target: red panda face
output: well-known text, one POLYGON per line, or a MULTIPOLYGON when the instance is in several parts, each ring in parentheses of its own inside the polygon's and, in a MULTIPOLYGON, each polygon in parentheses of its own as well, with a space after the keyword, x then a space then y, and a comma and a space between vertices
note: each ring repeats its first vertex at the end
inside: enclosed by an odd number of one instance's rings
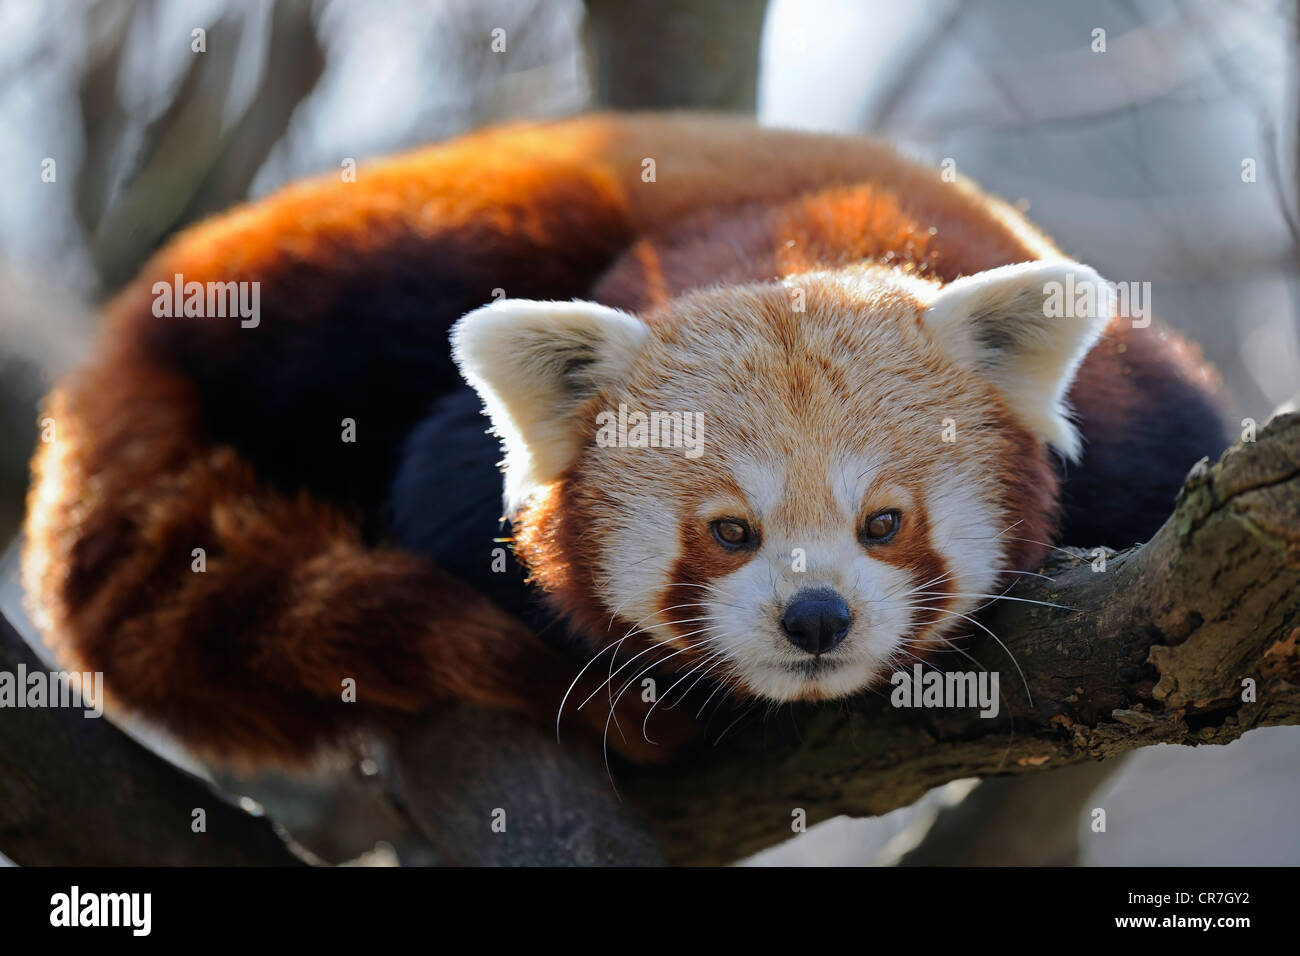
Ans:
POLYGON ((1044 546, 1023 542, 1048 535, 1055 492, 1045 443, 1073 454, 1078 442, 1061 402, 1070 377, 1095 336, 1099 320, 1042 316, 1043 285, 1066 268, 1094 279, 1092 271, 1073 263, 1030 263, 939 287, 877 269, 809 275, 774 284, 719 289, 683 297, 641 320, 592 304, 501 303, 470 314, 456 331, 456 354, 468 379, 478 388, 506 445, 508 506, 517 518, 519 551, 538 582, 599 641, 634 636, 652 643, 644 664, 687 675, 710 674, 743 692, 776 700, 831 698, 859 691, 885 672, 971 629, 972 616, 1009 574, 1037 561, 1044 546))

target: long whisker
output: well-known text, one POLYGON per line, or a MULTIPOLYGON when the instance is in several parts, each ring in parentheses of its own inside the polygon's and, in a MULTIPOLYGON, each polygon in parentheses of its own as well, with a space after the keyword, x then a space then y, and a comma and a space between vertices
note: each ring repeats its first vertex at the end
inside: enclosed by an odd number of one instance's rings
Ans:
MULTIPOLYGON (((955 572, 951 569, 925 582, 916 585, 910 590, 905 592, 903 596, 913 593, 923 588, 935 586, 951 576, 955 572)), ((899 589, 909 583, 905 581, 901 584, 897 585, 885 594, 886 598, 893 596, 899 589)))
POLYGON ((564 707, 570 695, 588 668, 608 650, 616 648, 621 644, 623 639, 619 639, 613 643, 600 648, 592 658, 583 666, 569 686, 564 695, 557 711, 556 726, 557 742, 561 740, 560 728, 564 707))
POLYGON ((750 714, 758 703, 757 700, 731 722, 713 742, 714 747, 718 746, 726 735, 733 728, 744 718, 750 714))
POLYGON ((963 592, 920 591, 911 592, 923 597, 952 597, 985 598, 990 599, 990 603, 1001 600, 1014 601, 1069 611, 1075 611, 1079 609, 1049 602, 998 594, 963 592))
MULTIPOLYGON (((1009 708, 1007 708, 1009 731, 1008 746, 999 765, 999 768, 1004 765, 1006 757, 1010 752, 1011 745, 1014 741, 1014 734, 1015 730, 1014 721, 1014 712, 1009 708)), ((982 671, 987 671, 987 669, 970 655, 965 655, 982 671)), ((999 700, 1004 707, 1006 704, 1006 696, 999 691, 999 700)), ((903 652, 914 659, 919 660, 922 664, 927 662, 907 652, 903 652)), ((913 642, 906 646, 920 647, 918 643, 913 642)), ((943 638, 939 638, 946 643, 952 643, 943 638)), ((954 650, 958 649, 954 645, 954 650)))
POLYGON ((946 638, 935 634, 932 639, 937 639, 948 645, 948 649, 927 648, 924 641, 905 641, 904 645, 928 650, 935 653, 959 653, 982 671, 988 669, 972 655, 946 638))
POLYGON ((631 636, 635 633, 639 633, 636 629, 640 627, 646 621, 651 618, 663 615, 669 611, 693 607, 706 607, 709 605, 699 602, 688 602, 656 610, 643 617, 632 625, 632 630, 624 637, 631 636))
MULTIPOLYGON (((724 675, 724 678, 705 699, 694 717, 699 720, 708 704, 719 691, 728 687, 728 681, 724 675)), ((722 662, 714 666, 706 673, 711 673, 719 668, 722 662)), ((728 694, 724 692, 723 697, 719 699, 719 707, 728 694)))
POLYGON ((710 584, 704 584, 693 582, 671 582, 663 586, 666 587, 694 587, 704 589, 721 593, 722 589, 710 584))
POLYGON ((611 721, 614 719, 617 705, 626 690, 642 676, 673 657, 694 649, 694 645, 689 645, 679 649, 668 655, 653 662, 631 678, 625 683, 614 698, 605 724, 602 747, 606 770, 612 787, 618 796, 618 791, 613 779, 608 753, 608 734, 611 721))
POLYGON ((1068 549, 1046 542, 1035 539, 1014 536, 1010 539, 1024 542, 1033 543, 1047 548, 1050 550, 1059 552, 1077 560, 1086 560, 1088 559, 1072 552, 1068 549))
POLYGON ((990 636, 1003 650, 1012 661, 1018 672, 1026 692, 1030 707, 1033 707, 1032 694, 1026 679, 1014 655, 1006 645, 990 630, 983 624, 971 616, 942 608, 926 607, 917 607, 917 609, 933 611, 962 618, 978 627, 990 636))
POLYGON ((1025 576, 1031 576, 1050 581, 1055 583, 1056 579, 1048 575, 1036 572, 1010 569, 1004 569, 996 573, 1000 574, 1015 574, 1025 576))
MULTIPOLYGON (((648 710, 644 719, 642 731, 644 740, 652 744, 657 743, 648 737, 648 722, 656 707, 663 701, 682 683, 693 673, 712 661, 719 659, 724 652, 720 650, 704 658, 679 679, 662 695, 657 698, 648 710)), ((671 709, 671 705, 666 709, 671 709)))
MULTIPOLYGON (((692 642, 687 639, 695 635, 706 632, 715 627, 711 625, 691 631, 681 636, 680 640, 686 641, 686 646, 679 648, 672 653, 656 661, 629 679, 620 689, 611 706, 616 704, 628 687, 640 677, 651 670, 662 665, 666 661, 683 653, 696 650, 705 642, 692 642)), ((628 664, 648 651, 662 648, 671 645, 673 639, 659 642, 644 650, 630 660, 628 664)))
MULTIPOLYGON (((697 676, 690 686, 686 689, 677 703, 687 700, 701 681, 720 668, 725 662, 725 655, 719 655, 717 660, 697 676)), ((676 704, 670 704, 668 710, 678 705, 676 704)))
POLYGON ((617 671, 612 672, 606 682, 599 687, 594 691, 576 708, 580 709, 599 693, 601 689, 611 682, 614 677, 639 658, 655 650, 671 644, 671 639, 664 639, 648 646, 636 654, 625 663, 619 667, 617 671))

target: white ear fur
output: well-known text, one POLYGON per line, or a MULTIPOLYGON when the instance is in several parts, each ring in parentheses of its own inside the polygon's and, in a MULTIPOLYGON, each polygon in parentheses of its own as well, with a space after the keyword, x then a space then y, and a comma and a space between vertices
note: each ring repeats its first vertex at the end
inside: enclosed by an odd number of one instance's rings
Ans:
POLYGON ((572 416, 578 407, 601 387, 617 380, 626 370, 649 330, 642 321, 630 314, 590 302, 546 302, 526 300, 500 300, 464 315, 451 330, 452 353, 465 380, 478 391, 505 451, 505 494, 507 513, 514 513, 533 491, 556 480, 572 462, 578 451, 579 429, 572 416))
POLYGON ((922 322, 954 359, 983 373, 998 387, 1014 413, 1044 441, 1054 446, 1071 461, 1079 460, 1082 441, 1070 419, 1065 397, 1079 366, 1113 314, 1113 290, 1092 268, 1073 261, 1031 261, 997 268, 956 280, 942 288, 923 315, 922 322))

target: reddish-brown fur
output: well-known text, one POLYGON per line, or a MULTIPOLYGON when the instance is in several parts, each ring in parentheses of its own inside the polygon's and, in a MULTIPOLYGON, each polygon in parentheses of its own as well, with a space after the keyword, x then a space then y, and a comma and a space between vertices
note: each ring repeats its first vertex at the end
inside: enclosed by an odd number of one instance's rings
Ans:
MULTIPOLYGON (((204 223, 175 239, 106 309, 102 342, 91 364, 62 383, 46 405, 57 436, 38 450, 29 507, 23 577, 41 630, 72 667, 103 671, 114 704, 157 721, 209 757, 246 762, 302 762, 354 723, 355 716, 412 712, 453 697, 550 718, 575 669, 514 618, 425 560, 374 540, 379 500, 403 438, 434 396, 458 380, 444 346, 449 323, 503 286, 512 297, 585 297, 646 311, 699 284, 779 276, 865 258, 947 279, 1001 264, 1057 254, 1049 242, 1005 207, 867 140, 757 129, 743 120, 695 116, 599 117, 494 130, 364 168, 355 184, 320 178, 204 223), (264 309, 261 328, 247 331, 236 320, 155 318, 150 287, 178 273, 188 281, 259 281, 264 309), (369 442, 359 452, 337 441, 342 415, 355 415, 369 442), (343 679, 356 678, 359 704, 341 703, 343 679), (191 572, 192 548, 206 549, 207 572, 191 572), (643 159, 656 159, 656 181, 642 181, 643 159), (707 235, 725 218, 727 244, 707 235)), ((521 526, 519 545, 536 577, 589 634, 604 634, 612 623, 591 597, 597 585, 581 562, 586 503, 568 501, 561 485, 521 526)), ((1027 516, 1024 538, 1049 540, 1054 522, 1054 479, 1043 451, 1028 434, 1008 456, 1007 508, 1027 516)), ((1077 400, 1094 408, 1101 427, 1123 429, 1107 398, 1125 385, 1114 364, 1088 360, 1077 400)), ((921 538, 899 552, 922 575, 942 573, 941 556, 921 538)), ((1013 562, 1031 566, 1038 546, 1021 544, 1013 562)), ((683 578, 713 571, 683 566, 683 578)))

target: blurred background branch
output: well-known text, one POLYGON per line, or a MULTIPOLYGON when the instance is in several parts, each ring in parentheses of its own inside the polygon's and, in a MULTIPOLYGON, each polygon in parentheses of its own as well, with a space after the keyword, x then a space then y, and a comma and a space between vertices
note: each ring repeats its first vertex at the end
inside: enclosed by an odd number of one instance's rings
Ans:
POLYGON ((586 0, 589 61, 597 105, 617 109, 688 108, 753 113, 756 107, 761 37, 768 0, 732 0, 726 3, 701 3, 696 0, 586 0))
POLYGON ((112 290, 130 280, 144 259, 168 236, 186 224, 240 202, 288 125, 293 112, 313 91, 324 69, 324 54, 317 40, 308 0, 282 0, 265 11, 252 7, 222 14, 207 29, 203 43, 210 51, 235 50, 235 55, 195 55, 189 59, 171 96, 156 117, 141 116, 121 101, 118 83, 132 30, 156 30, 160 20, 158 0, 148 0, 128 6, 102 0, 89 9, 97 39, 77 89, 86 155, 115 161, 83 163, 76 172, 77 215, 87 238, 101 289, 112 290))

